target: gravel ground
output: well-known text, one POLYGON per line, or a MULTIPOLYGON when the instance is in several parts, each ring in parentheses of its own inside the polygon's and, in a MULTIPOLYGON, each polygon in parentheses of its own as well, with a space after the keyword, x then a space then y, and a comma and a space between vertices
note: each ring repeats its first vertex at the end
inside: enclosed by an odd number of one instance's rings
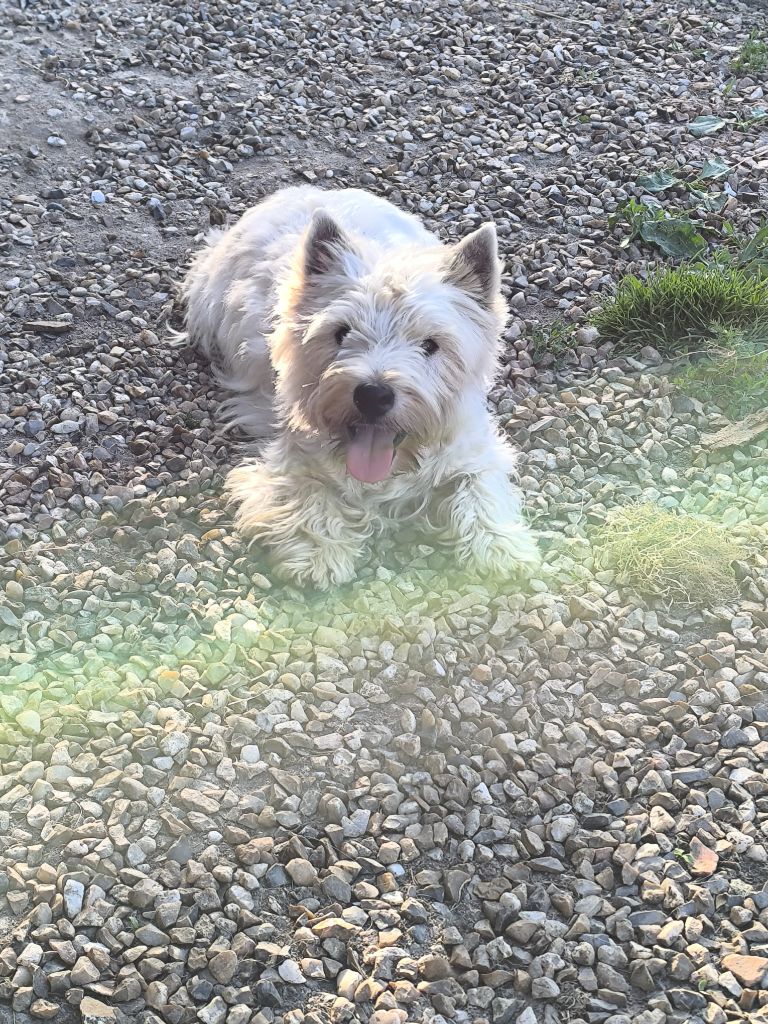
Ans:
POLYGON ((729 80, 728 65, 751 30, 766 31, 761 3, 577 2, 571 6, 441 2, 335 3, 14 0, 0 11, 0 519, 0 1020, 160 1024, 404 1024, 719 1024, 768 1021, 768 455, 759 443, 706 455, 699 436, 727 424, 722 414, 675 393, 654 350, 620 361, 581 326, 578 351, 561 367, 537 355, 535 326, 558 317, 578 323, 610 284, 648 259, 606 222, 642 175, 669 166, 691 173, 710 157, 730 164, 728 220, 746 230, 764 213, 768 138, 746 115, 764 99, 760 75, 729 80), (547 557, 528 594, 470 581, 415 537, 374 556, 356 585, 322 600, 272 585, 267 568, 237 540, 219 498, 222 470, 237 457, 237 444, 216 430, 217 394, 204 363, 167 345, 175 280, 209 224, 221 224, 282 183, 361 184, 416 212, 449 239, 493 216, 499 228, 513 313, 504 375, 493 400, 524 455, 523 484, 547 557), (589 537, 613 506, 637 497, 712 516, 745 541, 738 603, 718 608, 656 607, 626 592, 597 560, 589 537), (696 139, 687 124, 712 112, 730 120, 718 134, 696 139))

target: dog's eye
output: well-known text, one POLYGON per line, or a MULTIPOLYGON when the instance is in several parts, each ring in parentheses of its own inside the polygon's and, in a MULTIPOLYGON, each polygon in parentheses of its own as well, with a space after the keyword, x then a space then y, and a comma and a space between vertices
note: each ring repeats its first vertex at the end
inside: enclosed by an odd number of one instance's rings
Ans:
POLYGON ((427 356, 431 356, 439 350, 439 346, 435 340, 430 337, 421 342, 421 347, 427 356))
POLYGON ((337 345, 341 345, 346 337, 349 333, 351 329, 348 325, 343 325, 338 327, 335 333, 335 338, 337 345))

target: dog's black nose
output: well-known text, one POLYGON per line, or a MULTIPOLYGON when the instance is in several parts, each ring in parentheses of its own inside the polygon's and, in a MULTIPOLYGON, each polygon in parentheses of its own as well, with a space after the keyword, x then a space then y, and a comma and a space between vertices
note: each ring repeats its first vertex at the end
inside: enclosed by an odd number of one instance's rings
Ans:
POLYGON ((384 416, 393 407, 395 400, 394 390, 390 386, 380 383, 365 383, 357 386, 353 394, 354 403, 367 420, 374 421, 384 416))

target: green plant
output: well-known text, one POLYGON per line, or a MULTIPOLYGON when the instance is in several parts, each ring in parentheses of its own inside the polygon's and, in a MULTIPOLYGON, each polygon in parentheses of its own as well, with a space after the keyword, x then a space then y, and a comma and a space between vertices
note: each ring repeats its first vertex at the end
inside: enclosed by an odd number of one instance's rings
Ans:
POLYGON ((714 134, 725 128, 728 122, 724 118, 710 114, 697 116, 688 126, 689 132, 698 138, 708 135, 714 134))
POLYGON ((534 361, 538 361, 548 354, 554 357, 555 361, 559 362, 574 346, 573 338, 574 326, 566 323, 562 319, 557 319, 548 324, 537 325, 531 330, 529 350, 534 361))
POLYGON ((715 158, 707 158, 704 162, 701 170, 696 177, 697 182, 708 180, 715 180, 724 177, 729 173, 731 169, 729 165, 715 158))
POLYGON ((738 55, 731 63, 730 68, 735 75, 741 72, 762 72, 768 70, 768 45, 758 37, 758 33, 756 29, 750 33, 748 38, 743 44, 738 55))
POLYGON ((614 295, 593 312, 590 319, 604 340, 614 343, 619 351, 636 350, 650 344, 664 352, 687 350, 712 337, 713 328, 719 325, 749 329, 768 318, 768 278, 749 272, 742 267, 715 263, 697 263, 659 270, 644 282, 634 276, 625 277, 619 284, 614 295))
MULTIPOLYGON (((658 194, 681 185, 696 201, 698 209, 703 209, 709 212, 720 212, 728 200, 728 192, 712 193, 705 191, 709 182, 715 181, 726 176, 732 170, 728 165, 714 158, 705 159, 701 169, 690 181, 680 177, 672 170, 659 170, 650 174, 639 175, 636 184, 647 193, 658 194)), ((686 216, 663 211, 659 203, 646 197, 642 204, 646 206, 654 205, 654 221, 674 219, 688 221, 686 216)), ((646 222, 648 218, 640 218, 639 228, 646 222)), ((620 212, 627 220, 627 214, 623 208, 620 212)))
POLYGON ((690 363, 671 382, 686 395, 704 403, 711 403, 720 407, 725 415, 732 419, 739 419, 768 406, 768 320, 757 324, 747 334, 728 328, 717 328, 707 349, 705 357, 690 363))
MULTIPOLYGON (((748 131, 768 118, 768 110, 762 107, 753 107, 745 117, 737 110, 727 112, 725 117, 713 114, 700 115, 688 124, 688 130, 695 138, 700 138, 718 133, 727 127, 743 131, 748 131)), ((736 80, 732 78, 725 90, 725 96, 729 95, 736 80)))
POLYGON ((643 503, 617 508, 594 534, 593 541, 600 567, 614 569, 620 582, 639 593, 677 603, 704 605, 728 602, 739 594, 732 562, 744 556, 743 548, 724 530, 712 523, 684 513, 678 513, 651 503, 643 503))
POLYGON ((672 171, 660 170, 649 174, 643 175, 639 175, 637 181, 637 185, 642 188, 651 193, 659 193, 664 191, 681 183, 681 179, 672 171))
POLYGON ((618 207, 618 209, 608 217, 608 228, 613 228, 619 224, 624 223, 628 226, 630 233, 628 238, 622 240, 621 247, 626 247, 630 241, 640 236, 643 228, 647 224, 662 220, 667 216, 662 206, 657 200, 648 197, 641 201, 632 198, 618 207))
POLYGON ((748 113, 747 117, 737 116, 732 126, 742 131, 748 131, 765 121, 768 116, 768 110, 762 107, 754 107, 748 113))
POLYGON ((740 268, 752 276, 768 277, 768 225, 763 225, 753 236, 747 236, 737 230, 727 221, 723 226, 723 244, 712 252, 712 261, 719 266, 740 268))
MULTIPOLYGON (((664 209, 658 201, 647 196, 641 201, 631 199, 608 217, 608 225, 611 229, 623 221, 629 226, 629 233, 619 244, 625 249, 634 239, 639 238, 656 247, 666 255, 690 257, 698 255, 706 249, 706 240, 699 232, 695 223, 685 215, 675 215, 664 209)), ((659 172, 654 176, 647 176, 637 182, 647 188, 650 181, 651 190, 660 191, 678 182, 665 172, 659 172)))
MULTIPOLYGON (((608 217, 608 227, 613 228, 618 224, 626 224, 629 230, 619 245, 624 249, 634 240, 638 238, 657 248, 666 255, 689 258, 700 257, 707 247, 707 240, 702 233, 702 215, 722 212, 731 196, 735 194, 727 181, 721 191, 710 191, 711 185, 726 177, 732 171, 729 165, 715 158, 706 158, 699 172, 681 178, 675 169, 661 169, 638 176, 636 184, 646 194, 639 200, 631 198, 608 217), (654 196, 676 188, 688 193, 688 211, 663 206, 654 196), (692 218, 687 211, 697 214, 697 219, 692 218)), ((718 233, 711 225, 707 225, 710 236, 718 233)), ((709 122, 708 118, 697 119, 709 122)))

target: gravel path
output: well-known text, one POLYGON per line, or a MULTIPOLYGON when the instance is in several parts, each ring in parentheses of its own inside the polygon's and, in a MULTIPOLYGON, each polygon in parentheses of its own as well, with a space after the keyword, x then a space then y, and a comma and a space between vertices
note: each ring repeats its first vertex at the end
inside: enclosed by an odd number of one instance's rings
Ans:
POLYGON ((626 198, 642 195, 636 177, 670 166, 691 174, 712 157, 731 166, 727 219, 743 230, 758 223, 767 204, 768 137, 748 113, 764 101, 765 76, 731 78, 727 67, 752 29, 767 30, 761 2, 523 4, 474 2, 335 3, 12 0, 0 11, 0 529, 0 929, 0 1022, 187 1024, 446 1024, 720 1024, 768 1021, 768 457, 762 444, 705 455, 699 437, 727 423, 721 413, 675 393, 654 350, 619 361, 582 326, 577 353, 562 368, 537 355, 535 326, 560 318, 578 323, 610 283, 648 261, 607 219, 626 198), (174 283, 207 226, 224 222, 283 182, 363 185, 416 212, 449 239, 493 216, 499 228, 513 313, 504 378, 493 400, 524 455, 523 484, 547 560, 527 595, 470 581, 416 538, 374 556, 356 585, 322 600, 272 585, 267 568, 234 537, 218 491, 237 446, 216 430, 217 391, 193 353, 167 349, 174 283), (718 608, 653 607, 620 588, 589 545, 593 529, 630 497, 713 516, 746 543, 738 602, 718 608), (726 129, 697 139, 687 125, 707 113, 726 117, 726 129))

